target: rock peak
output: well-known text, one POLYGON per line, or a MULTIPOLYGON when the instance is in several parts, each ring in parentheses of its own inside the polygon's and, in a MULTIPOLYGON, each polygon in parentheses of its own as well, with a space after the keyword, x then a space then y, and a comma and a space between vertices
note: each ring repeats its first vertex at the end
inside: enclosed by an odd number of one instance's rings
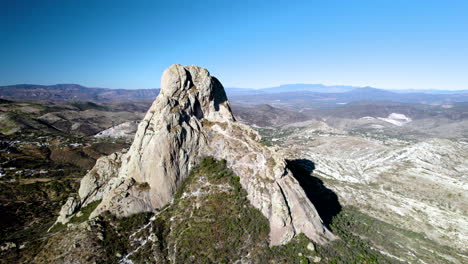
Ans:
POLYGON ((183 66, 178 64, 174 64, 164 71, 161 80, 161 89, 160 96, 156 99, 162 102, 160 105, 168 104, 173 107, 170 111, 177 112, 175 108, 179 107, 179 110, 183 110, 187 114, 196 116, 198 119, 205 118, 215 121, 233 121, 234 119, 227 98, 225 91, 221 83, 214 77, 212 77, 207 69, 196 66, 183 66))
POLYGON ((194 66, 183 66, 176 64, 164 71, 161 81, 161 92, 138 127, 133 143, 126 153, 117 153, 99 159, 94 167, 82 180, 79 192, 80 200, 69 200, 63 207, 58 221, 64 223, 69 219, 77 209, 97 200, 103 200, 89 217, 93 217, 107 211, 118 216, 127 216, 134 213, 158 210, 172 202, 176 192, 193 167, 204 157, 209 156, 227 161, 227 165, 240 179, 240 183, 245 190, 250 203, 268 219, 270 224, 270 245, 277 245, 286 243, 302 232, 311 239, 322 244, 335 238, 323 224, 314 206, 288 168, 283 155, 260 143, 260 136, 256 131, 235 121, 223 87, 217 79, 211 76, 206 69, 194 66))

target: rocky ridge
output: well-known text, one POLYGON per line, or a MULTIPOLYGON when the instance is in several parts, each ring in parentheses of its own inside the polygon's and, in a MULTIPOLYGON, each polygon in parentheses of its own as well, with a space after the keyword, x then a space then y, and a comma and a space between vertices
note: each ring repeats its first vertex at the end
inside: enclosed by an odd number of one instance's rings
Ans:
POLYGON ((289 170, 282 155, 274 149, 261 145, 259 134, 247 126, 236 122, 231 110, 223 87, 217 79, 211 76, 206 69, 194 66, 171 65, 163 74, 161 82, 161 91, 139 126, 132 145, 126 153, 116 153, 98 160, 95 166, 82 180, 78 198, 71 197, 63 207, 58 222, 64 224, 68 222, 79 209, 97 201, 102 200, 95 210, 91 213, 90 219, 107 211, 117 216, 128 216, 135 213, 158 210, 171 203, 176 192, 191 170, 202 157, 210 156, 227 161, 227 165, 240 179, 240 183, 247 193, 248 201, 268 219, 270 226, 270 245, 278 245, 287 243, 294 237, 302 233, 317 243, 323 244, 335 238, 323 224, 314 206, 308 199, 302 188, 289 170))

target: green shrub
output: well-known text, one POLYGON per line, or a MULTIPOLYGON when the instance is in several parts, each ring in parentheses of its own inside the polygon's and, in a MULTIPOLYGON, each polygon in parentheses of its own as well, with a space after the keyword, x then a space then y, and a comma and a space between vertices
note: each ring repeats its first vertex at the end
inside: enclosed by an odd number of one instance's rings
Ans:
POLYGON ((97 200, 90 203, 86 206, 80 209, 81 215, 79 216, 76 215, 71 218, 69 222, 72 223, 76 224, 77 223, 81 223, 89 219, 90 214, 92 213, 101 202, 101 200, 97 200))
POLYGON ((127 254, 130 250, 130 243, 129 236, 148 222, 152 214, 148 212, 135 214, 127 217, 120 218, 106 212, 99 219, 100 225, 103 227, 104 239, 102 243, 106 253, 105 259, 107 260, 106 263, 115 263, 119 260, 118 253, 122 256, 127 254))

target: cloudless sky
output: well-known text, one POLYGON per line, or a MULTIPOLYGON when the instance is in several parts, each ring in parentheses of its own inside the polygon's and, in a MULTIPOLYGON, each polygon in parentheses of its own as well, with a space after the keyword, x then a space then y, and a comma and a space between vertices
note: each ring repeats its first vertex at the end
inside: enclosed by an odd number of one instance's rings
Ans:
POLYGON ((254 1, 234 0, 192 1, 82 0, 0 0, 0 85, 23 83, 41 84, 76 83, 92 87, 125 88, 157 88, 163 70, 174 63, 199 65, 205 67, 227 87, 261 88, 290 83, 316 83, 367 86, 395 89, 409 88, 420 89, 468 89, 468 0, 356 0, 254 1))

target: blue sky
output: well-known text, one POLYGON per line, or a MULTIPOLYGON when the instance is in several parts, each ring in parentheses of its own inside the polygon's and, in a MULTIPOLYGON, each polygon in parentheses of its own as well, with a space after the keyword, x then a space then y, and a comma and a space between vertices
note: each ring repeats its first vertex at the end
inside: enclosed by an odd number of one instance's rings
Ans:
POLYGON ((45 84, 76 83, 93 87, 124 88, 158 88, 162 71, 173 63, 192 64, 206 67, 228 87, 260 88, 290 83, 316 83, 367 86, 395 89, 468 89, 468 0, 371 0, 245 1, 241 0, 219 1, 146 1, 42 0, 38 1, 2 0, 0 4, 0 85, 23 83, 45 84))

